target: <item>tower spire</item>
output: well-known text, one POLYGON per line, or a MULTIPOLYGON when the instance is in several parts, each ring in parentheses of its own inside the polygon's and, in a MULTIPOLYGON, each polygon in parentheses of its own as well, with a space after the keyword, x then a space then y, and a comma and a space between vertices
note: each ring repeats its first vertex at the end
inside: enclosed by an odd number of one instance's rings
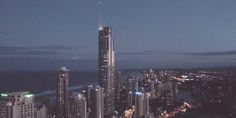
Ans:
POLYGON ((99 20, 98 24, 99 26, 99 30, 102 30, 102 0, 99 0, 99 20))

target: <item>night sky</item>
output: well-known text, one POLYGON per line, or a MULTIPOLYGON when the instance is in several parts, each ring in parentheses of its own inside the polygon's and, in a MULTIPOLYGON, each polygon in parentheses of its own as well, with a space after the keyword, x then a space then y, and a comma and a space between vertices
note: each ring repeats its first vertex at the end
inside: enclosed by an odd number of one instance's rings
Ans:
MULTIPOLYGON (((115 41, 116 59, 116 64, 118 69, 149 68, 182 68, 203 67, 226 66, 236 66, 236 0, 104 0, 102 9, 103 24, 112 27, 113 31, 113 37, 115 41)), ((70 69, 75 70, 97 70, 98 29, 99 7, 98 0, 66 0, 62 1, 58 0, 0 0, 0 70, 55 70, 62 66, 66 66, 70 69)))

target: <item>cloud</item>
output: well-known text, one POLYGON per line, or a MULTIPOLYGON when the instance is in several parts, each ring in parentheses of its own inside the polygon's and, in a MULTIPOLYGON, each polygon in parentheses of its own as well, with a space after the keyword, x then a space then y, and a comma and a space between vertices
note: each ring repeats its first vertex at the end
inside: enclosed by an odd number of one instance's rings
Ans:
POLYGON ((34 50, 31 50, 23 52, 23 55, 27 55, 36 56, 41 56, 39 55, 43 56, 56 55, 62 54, 63 53, 52 51, 46 51, 34 50))
POLYGON ((0 55, 1 57, 6 56, 37 56, 37 55, 40 56, 57 55, 61 55, 70 54, 72 53, 67 53, 64 51, 69 50, 81 48, 85 47, 83 46, 72 46, 56 45, 52 45, 37 47, 31 47, 15 46, 8 46, 1 44, 0 45, 0 55))
POLYGON ((149 55, 162 54, 181 55, 196 56, 225 56, 236 55, 236 50, 224 51, 216 51, 200 52, 176 52, 172 51, 171 53, 171 51, 157 50, 150 50, 148 51, 132 52, 127 52, 119 53, 117 54, 124 55, 149 55))
POLYGON ((66 46, 60 45, 48 45, 50 46, 39 47, 36 49, 41 49, 46 50, 44 49, 49 50, 59 50, 64 49, 62 50, 67 49, 73 49, 73 47, 66 46))
POLYGON ((142 52, 121 52, 123 53, 118 53, 118 55, 122 55, 127 56, 132 55, 130 56, 137 55, 150 55, 150 53, 142 52))
POLYGON ((26 50, 29 48, 24 47, 12 46, 14 47, 10 46, 6 46, 0 45, 0 52, 12 52, 19 51, 26 50))
POLYGON ((224 51, 216 51, 200 52, 179 52, 175 51, 177 52, 172 51, 156 50, 150 50, 148 51, 132 52, 124 52, 118 53, 118 55, 131 56, 138 56, 153 55, 163 54, 166 55, 179 55, 194 56, 229 56, 236 55, 236 50, 224 51))
POLYGON ((170 54, 172 53, 167 51, 161 50, 148 50, 150 51, 146 51, 134 52, 126 52, 118 53, 118 55, 132 56, 145 55, 149 55, 162 54, 170 54))
POLYGON ((236 55, 236 50, 231 50, 233 51, 219 51, 205 52, 194 52, 180 53, 182 55, 199 56, 225 56, 236 55))
POLYGON ((55 51, 43 50, 44 51, 40 50, 33 50, 25 48, 18 47, 10 48, 2 48, 1 46, 0 51, 0 55, 1 57, 6 56, 36 56, 36 55, 40 56, 51 55, 55 55, 59 53, 55 51))
POLYGON ((65 50, 74 49, 78 49, 79 48, 80 49, 85 47, 87 46, 82 45, 74 46, 76 45, 71 46, 73 45, 68 46, 62 45, 48 45, 50 46, 39 47, 35 49, 41 49, 54 50, 65 50))
POLYGON ((97 61, 95 60, 75 60, 77 61, 72 60, 57 58, 38 57, 25 57, 13 56, 11 57, 1 57, 0 59, 0 63, 1 67, 0 70, 57 70, 59 67, 64 66, 68 67, 71 70, 96 70, 97 66, 97 61))

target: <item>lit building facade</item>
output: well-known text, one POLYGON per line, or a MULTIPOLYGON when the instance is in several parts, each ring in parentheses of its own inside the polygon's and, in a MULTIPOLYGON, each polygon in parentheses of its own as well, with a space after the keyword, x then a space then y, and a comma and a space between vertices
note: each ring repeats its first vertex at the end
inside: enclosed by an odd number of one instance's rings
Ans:
POLYGON ((0 118, 34 118, 34 96, 28 92, 15 92, 11 93, 1 94, 0 105, 0 118))
POLYGON ((87 109, 86 99, 83 94, 77 93, 72 93, 72 96, 70 98, 70 116, 71 114, 70 118, 87 118, 87 112, 86 107, 87 109))
POLYGON ((145 93, 140 92, 136 92, 135 95, 135 118, 142 118, 146 117, 149 113, 149 96, 151 96, 147 93, 143 94, 145 93))
POLYGON ((92 112, 92 110, 91 110, 95 103, 93 102, 95 102, 92 97, 94 96, 93 93, 94 95, 93 89, 94 91, 94 86, 90 84, 90 86, 89 84, 83 92, 84 95, 86 99, 87 108, 86 109, 88 118, 92 118, 91 117, 93 113, 92 112))
POLYGON ((102 88, 98 85, 92 89, 91 92, 91 99, 90 99, 92 104, 91 109, 91 113, 89 118, 104 118, 104 93, 103 95, 104 91, 103 88, 102 88))

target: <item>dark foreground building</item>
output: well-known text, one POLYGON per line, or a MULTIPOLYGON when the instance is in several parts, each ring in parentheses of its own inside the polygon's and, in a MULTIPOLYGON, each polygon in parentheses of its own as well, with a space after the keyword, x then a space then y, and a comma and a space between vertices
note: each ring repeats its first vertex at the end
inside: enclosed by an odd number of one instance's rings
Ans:
POLYGON ((69 70, 65 67, 62 67, 59 73, 57 83, 57 116, 55 117, 60 118, 69 118, 69 73, 68 75, 69 70))

